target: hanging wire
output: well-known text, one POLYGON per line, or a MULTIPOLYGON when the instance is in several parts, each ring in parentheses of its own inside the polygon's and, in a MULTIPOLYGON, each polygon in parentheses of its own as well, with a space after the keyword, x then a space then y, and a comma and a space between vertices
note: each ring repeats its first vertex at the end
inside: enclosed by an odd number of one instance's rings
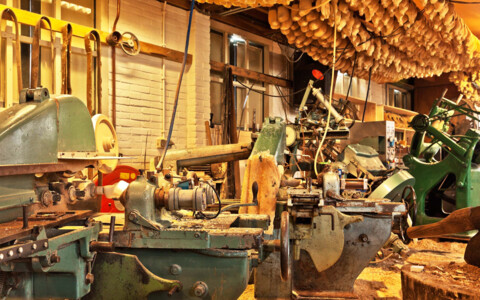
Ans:
MULTIPOLYGON (((329 106, 332 107, 332 103, 334 86, 335 62, 336 64, 336 40, 337 38, 336 23, 334 23, 334 35, 333 46, 334 44, 333 51, 332 73, 331 80, 329 106)), ((318 158, 320 152, 327 135, 328 129, 330 122, 331 113, 331 109, 328 109, 328 111, 325 129, 320 143, 317 150, 314 161, 314 167, 315 175, 318 176, 317 164, 318 158)), ((337 11, 337 7, 334 3, 333 8, 334 6, 334 18, 336 17, 337 11)))
POLYGON ((369 74, 368 85, 367 90, 366 97, 364 105, 362 120, 362 122, 364 122, 365 114, 367 108, 367 104, 369 96, 370 86, 371 81, 372 67, 370 67, 369 74))
POLYGON ((159 162, 156 169, 163 168, 163 162, 165 158, 170 142, 173 130, 179 98, 180 90, 183 77, 187 61, 189 41, 192 22, 192 17, 194 8, 195 0, 192 0, 190 9, 188 25, 186 38, 184 55, 180 73, 176 89, 172 114, 168 133, 166 142, 165 147, 159 162))

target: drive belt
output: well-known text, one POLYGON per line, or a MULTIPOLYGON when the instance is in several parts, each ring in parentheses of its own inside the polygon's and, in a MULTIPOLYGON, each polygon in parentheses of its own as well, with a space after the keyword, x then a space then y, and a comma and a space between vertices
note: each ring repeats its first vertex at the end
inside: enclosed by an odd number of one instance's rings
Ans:
POLYGON ((68 22, 62 29, 62 50, 61 59, 62 67, 61 65, 62 73, 62 85, 61 94, 72 94, 71 81, 71 50, 72 30, 72 26, 68 22))
POLYGON ((102 81, 101 76, 101 41, 99 33, 94 29, 84 36, 85 47, 87 60, 87 107, 91 115, 101 112, 101 104, 102 92, 101 85, 102 81), (92 75, 94 66, 93 65, 93 51, 91 45, 91 41, 94 41, 96 45, 97 58, 96 62, 95 71, 94 69, 96 80, 96 97, 95 101, 92 101, 93 97, 93 84, 92 75))
POLYGON ((32 89, 37 87, 42 84, 39 81, 40 55, 40 49, 41 31, 42 27, 50 30, 50 53, 52 73, 52 92, 55 93, 55 71, 54 62, 55 58, 54 47, 54 34, 52 28, 51 23, 48 17, 42 16, 35 26, 34 30, 32 48, 31 74, 30 87, 32 89), (48 25, 48 28, 45 26, 48 25))
MULTIPOLYGON (((17 19, 15 13, 11 9, 7 8, 7 9, 3 10, 1 15, 1 19, 0 30, 4 33, 6 26, 6 21, 8 20, 14 22, 15 30, 15 42, 14 47, 17 70, 17 76, 18 92, 22 91, 23 86, 22 75, 21 61, 20 40, 20 34, 17 19)), ((4 99, 5 107, 7 107, 7 100, 5 96, 4 99)), ((1 42, 1 37, 0 40, 1 42)))

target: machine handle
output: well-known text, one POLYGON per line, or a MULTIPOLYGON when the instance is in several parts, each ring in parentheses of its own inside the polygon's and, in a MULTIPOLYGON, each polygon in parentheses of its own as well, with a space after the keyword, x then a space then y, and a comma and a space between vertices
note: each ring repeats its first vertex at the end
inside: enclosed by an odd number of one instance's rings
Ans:
POLYGON ((280 257, 281 279, 285 282, 291 280, 291 264, 290 241, 289 235, 290 227, 290 216, 288 211, 283 211, 281 215, 281 225, 280 248, 280 257))
POLYGON ((253 197, 252 202, 256 204, 258 204, 258 197, 257 199, 258 191, 258 184, 255 180, 252 185, 252 191, 253 197))

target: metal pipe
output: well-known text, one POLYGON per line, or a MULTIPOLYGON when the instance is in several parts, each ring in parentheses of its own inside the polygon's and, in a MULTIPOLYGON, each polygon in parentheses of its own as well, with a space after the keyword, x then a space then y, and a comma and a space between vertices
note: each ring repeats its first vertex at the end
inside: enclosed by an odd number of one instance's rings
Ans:
POLYGON ((23 205, 22 207, 23 219, 23 225, 22 229, 27 229, 29 227, 28 222, 28 210, 27 212, 28 207, 27 205, 23 205))
POLYGON ((206 146, 193 149, 170 150, 165 157, 165 166, 173 167, 177 167, 177 170, 182 168, 190 166, 233 161, 246 159, 250 156, 252 148, 250 144, 227 144, 229 145, 206 146))
MULTIPOLYGON (((162 137, 165 137, 166 119, 166 80, 165 75, 166 77, 166 71, 165 60, 166 59, 162 58, 162 94, 163 100, 162 107, 163 105, 162 133, 162 137)), ((167 1, 165 1, 163 6, 162 17, 162 47, 166 47, 166 27, 165 29, 166 23, 166 9, 167 1)))
POLYGON ((467 150, 461 146, 454 140, 449 137, 442 132, 430 125, 427 129, 426 131, 434 137, 439 140, 444 144, 451 148, 454 153, 460 156, 464 157, 466 154, 467 150))
POLYGON ((302 99, 302 101, 299 108, 299 111, 302 111, 305 106, 308 99, 308 97, 312 88, 314 82, 312 81, 314 80, 310 80, 307 86, 306 90, 302 99))
POLYGON ((331 106, 329 102, 325 100, 320 90, 315 88, 312 89, 312 94, 323 104, 326 109, 330 111, 334 118, 337 124, 338 123, 339 124, 344 118, 337 112, 333 106, 331 106))

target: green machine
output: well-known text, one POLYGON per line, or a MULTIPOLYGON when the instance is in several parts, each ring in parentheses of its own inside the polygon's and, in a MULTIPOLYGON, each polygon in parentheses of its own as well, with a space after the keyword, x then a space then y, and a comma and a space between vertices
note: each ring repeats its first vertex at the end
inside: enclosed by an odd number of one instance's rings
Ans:
MULTIPOLYGON (((114 186, 97 186, 79 171, 92 167, 106 174, 114 169, 118 160, 118 146, 115 131, 106 117, 97 115, 92 118, 81 100, 68 95, 50 97, 47 89, 22 90, 19 104, 0 112, 0 234, 0 296, 8 298, 41 299, 235 299, 244 291, 253 268, 261 261, 263 250, 263 229, 269 226, 268 216, 230 214, 231 207, 218 205, 218 212, 202 212, 217 199, 215 190, 206 182, 198 182, 187 188, 167 180, 144 174, 129 185, 124 182, 114 186), (100 195, 109 191, 125 206, 125 214, 106 214, 98 213, 100 195)), ((252 192, 257 193, 259 189, 254 184, 252 192)))
POLYGON ((446 89, 441 97, 437 99, 428 115, 420 114, 414 117, 410 124, 415 131, 412 141, 410 154, 406 155, 403 160, 409 171, 416 179, 414 187, 417 196, 416 207, 412 214, 414 225, 421 225, 436 222, 446 217, 455 210, 468 207, 480 206, 480 161, 478 143, 480 139, 480 131, 471 128, 462 136, 448 134, 449 124, 452 117, 465 114, 468 118, 478 121, 477 112, 464 105, 459 104, 461 97, 455 102, 445 98, 446 89), (443 158, 437 158, 442 154, 443 158))
POLYGON ((109 156, 115 157, 106 151, 100 155, 97 151, 94 126, 85 105, 78 99, 68 95, 51 97, 46 89, 22 90, 19 104, 0 112, 0 271, 0 297, 7 297, 31 299, 36 298, 81 298, 90 291, 92 264, 95 252, 90 243, 96 241, 102 225, 89 220, 90 210, 73 210, 74 204, 95 199, 95 187, 92 182, 76 176, 76 172, 88 166, 99 166, 101 157, 109 156))

